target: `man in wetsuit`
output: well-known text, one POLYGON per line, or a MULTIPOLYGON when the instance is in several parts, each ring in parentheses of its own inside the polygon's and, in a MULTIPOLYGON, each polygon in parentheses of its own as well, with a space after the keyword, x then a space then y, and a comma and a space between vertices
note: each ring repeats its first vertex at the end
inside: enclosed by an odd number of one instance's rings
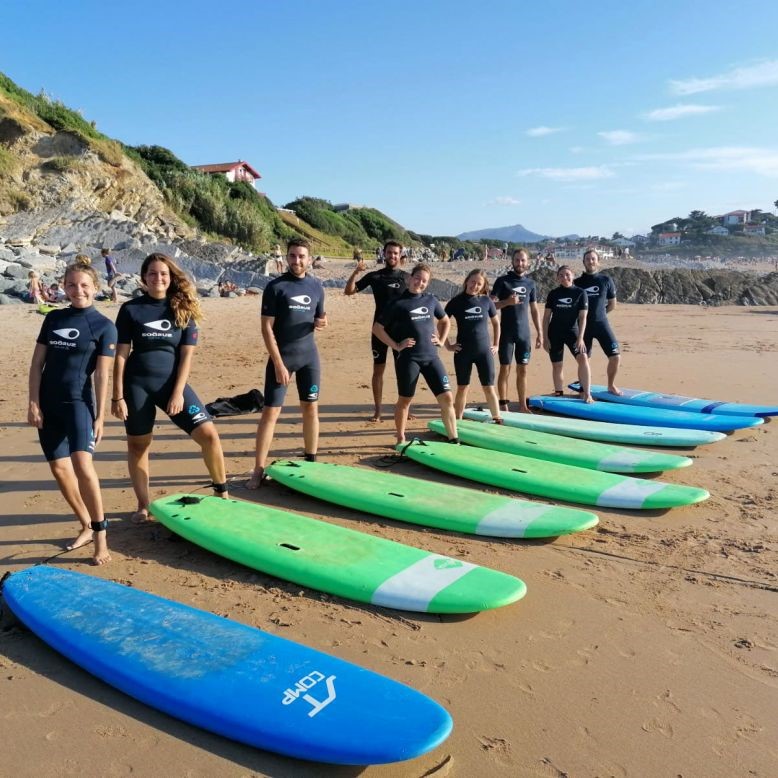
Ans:
POLYGON ((436 350, 446 341, 451 323, 437 298, 425 292, 431 276, 430 266, 422 263, 415 266, 408 280, 408 288, 400 297, 385 308, 373 326, 373 333, 378 339, 398 353, 395 365, 398 389, 398 398, 395 408, 394 417, 398 444, 405 441, 405 431, 409 410, 419 377, 423 376, 440 407, 442 419, 450 442, 458 444, 455 414, 449 379, 436 350))
MULTIPOLYGON (((402 260, 402 245, 395 241, 388 241, 384 246, 384 265, 381 269, 368 273, 357 281, 357 276, 367 268, 361 258, 347 281, 343 294, 350 296, 369 287, 373 293, 375 305, 373 323, 391 302, 399 298, 407 288, 408 274, 399 268, 402 260)), ((374 414, 371 421, 381 421, 383 381, 389 347, 373 334, 371 340, 373 359, 373 368, 371 384, 374 403, 374 414)), ((397 359, 397 353, 393 351, 393 359, 397 359)))
POLYGON ((619 344, 609 324, 608 313, 615 310, 617 302, 615 285, 611 277, 599 272, 600 260, 597 250, 589 249, 584 253, 583 260, 585 272, 574 280, 574 285, 585 290, 588 298, 588 312, 584 340, 588 356, 591 357, 593 341, 597 340, 608 358, 607 373, 608 391, 618 395, 622 394, 621 390, 614 384, 620 364, 620 351, 619 344))
POLYGON ((537 303, 537 295, 535 282, 525 275, 529 264, 529 255, 525 249, 518 249, 513 252, 512 263, 512 270, 497 279, 492 289, 491 296, 497 310, 501 311, 501 327, 498 353, 500 366, 498 377, 498 390, 500 410, 508 411, 508 384, 512 360, 516 361, 516 384, 520 412, 529 412, 527 404, 527 368, 531 354, 531 340, 529 322, 530 314, 536 331, 535 348, 543 348, 543 340, 537 303))
POLYGON ((275 428, 291 378, 295 375, 303 421, 304 454, 306 461, 315 461, 318 447, 319 428, 318 407, 321 373, 319 356, 313 333, 328 326, 324 306, 324 290, 320 281, 307 273, 311 261, 309 243, 303 239, 295 239, 289 242, 286 256, 287 272, 270 282, 263 292, 261 314, 261 332, 269 356, 265 373, 264 405, 261 418, 257 426, 255 468, 246 485, 250 489, 260 488, 275 428))

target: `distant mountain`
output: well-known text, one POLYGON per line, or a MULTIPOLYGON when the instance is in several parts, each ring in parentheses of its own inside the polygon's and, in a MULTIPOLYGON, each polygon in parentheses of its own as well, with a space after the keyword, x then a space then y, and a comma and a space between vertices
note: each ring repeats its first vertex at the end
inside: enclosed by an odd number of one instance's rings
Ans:
POLYGON ((478 240, 485 239, 501 240, 510 243, 533 243, 542 241, 549 237, 529 231, 522 225, 518 224, 513 226, 490 228, 462 233, 457 236, 460 240, 478 240))

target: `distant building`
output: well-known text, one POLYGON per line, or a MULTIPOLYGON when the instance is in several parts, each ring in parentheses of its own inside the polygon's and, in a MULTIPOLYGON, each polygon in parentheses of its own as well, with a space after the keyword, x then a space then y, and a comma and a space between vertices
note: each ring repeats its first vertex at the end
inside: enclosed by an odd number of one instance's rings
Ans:
POLYGON ((192 166, 193 168, 207 174, 223 174, 229 182, 243 181, 253 185, 255 181, 261 178, 261 174, 245 161, 238 161, 234 162, 192 166))
POLYGON ((729 212, 720 217, 722 222, 726 226, 733 226, 742 224, 746 224, 749 220, 750 212, 743 210, 737 210, 735 211, 729 212))
POLYGON ((609 246, 595 245, 579 245, 577 246, 566 246, 555 248, 553 251, 555 259, 560 263, 564 263, 572 261, 582 261, 584 253, 592 248, 597 251, 599 256, 602 261, 612 260, 615 256, 613 249, 609 246))
POLYGON ((335 212, 341 212, 348 211, 354 209, 359 209, 367 207, 363 205, 354 204, 350 203, 342 203, 331 206, 335 212))
POLYGON ((632 236, 632 240, 637 244, 638 243, 644 243, 648 242, 649 238, 645 235, 637 234, 632 236))
POLYGON ((612 244, 621 248, 630 248, 635 246, 635 242, 626 238, 618 238, 611 241, 612 244))
POLYGON ((679 245, 681 242, 681 232, 661 232, 658 237, 658 244, 663 246, 674 245, 679 245))
POLYGON ((750 236, 759 235, 764 236, 766 233, 765 224, 746 224, 744 227, 744 234, 750 236))
POLYGON ((707 234, 719 236, 729 236, 729 231, 725 226, 717 225, 708 230, 707 234))

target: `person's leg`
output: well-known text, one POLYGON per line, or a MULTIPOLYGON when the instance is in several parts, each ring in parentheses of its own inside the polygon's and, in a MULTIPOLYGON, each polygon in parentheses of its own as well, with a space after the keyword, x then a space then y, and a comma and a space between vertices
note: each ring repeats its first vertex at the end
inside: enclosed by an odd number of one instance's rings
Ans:
POLYGON ((564 389, 563 368, 563 361, 561 360, 552 363, 552 377, 555 393, 563 393, 564 389))
POLYGON ((130 519, 136 523, 149 520, 148 508, 150 500, 149 489, 149 453, 154 433, 140 435, 127 435, 128 459, 128 467, 130 477, 137 501, 137 510, 130 519))
POLYGON ((528 413, 529 409, 527 402, 527 364, 516 364, 516 387, 518 395, 519 412, 528 413))
POLYGON ((382 403, 383 383, 386 366, 386 362, 380 363, 374 361, 371 382, 372 393, 374 404, 374 413, 371 421, 377 422, 381 421, 382 415, 382 403))
POLYGON ((581 388, 580 394, 586 403, 592 403, 593 399, 591 395, 590 386, 590 367, 588 358, 586 353, 580 353, 575 356, 578 364, 578 377, 581 388))
POLYGON ((501 410, 508 411, 508 388, 511 366, 502 364, 499 366, 498 379, 498 388, 499 402, 501 410))
POLYGON ((441 418, 444 424, 449 441, 454 441, 458 440, 458 433, 456 423, 456 419, 452 394, 449 390, 436 395, 436 399, 439 405, 441 412, 441 418))
POLYGON ((89 511, 83 499, 79 489, 79 484, 70 458, 66 457, 48 461, 52 473, 64 498, 81 525, 81 529, 78 536, 67 546, 67 550, 73 550, 89 543, 92 539, 91 520, 89 511))
POLYGON ((624 393, 616 386, 615 381, 620 364, 620 355, 616 354, 609 357, 607 365, 607 371, 608 391, 619 396, 624 393))
POLYGON ((408 397, 398 396, 394 411, 394 419, 396 431, 396 442, 401 443, 405 442, 405 434, 409 410, 413 397, 408 397))
POLYGON ((464 409, 466 405, 469 386, 466 384, 457 386, 456 394, 454 404, 455 418, 460 420, 463 416, 464 409))
POLYGON ((301 401, 300 405, 302 414, 304 447, 304 453, 307 457, 316 455, 318 450, 319 430, 318 402, 313 402, 301 401))
POLYGON ((92 532, 92 525, 101 523, 105 520, 99 480, 93 464, 92 455, 88 452, 76 451, 71 454, 71 459, 78 485, 79 492, 89 514, 90 520, 90 529, 94 543, 93 564, 100 565, 111 560, 107 544, 107 533, 105 529, 92 532))
MULTIPOLYGON (((495 421, 499 420, 502 423, 497 393, 495 387, 492 385, 484 385, 483 388, 485 399, 491 413, 492 417, 495 421)), ((459 415, 457 418, 461 418, 459 415)))
POLYGON ((228 500, 229 496, 226 486, 227 479, 223 451, 218 432, 214 423, 209 421, 196 427, 191 433, 191 437, 200 447, 204 462, 211 478, 213 484, 220 488, 214 490, 217 496, 228 500))
POLYGON ((258 489, 264 476, 264 471, 273 438, 276 424, 282 410, 281 406, 269 406, 265 405, 262 411, 261 417, 257 427, 255 445, 255 463, 253 472, 246 484, 246 488, 251 490, 258 489))

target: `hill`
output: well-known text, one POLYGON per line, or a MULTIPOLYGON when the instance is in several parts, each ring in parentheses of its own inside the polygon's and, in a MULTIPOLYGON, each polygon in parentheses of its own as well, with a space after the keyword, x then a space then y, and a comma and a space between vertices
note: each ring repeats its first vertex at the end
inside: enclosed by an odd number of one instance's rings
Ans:
POLYGON ((476 241, 484 239, 489 239, 502 241, 515 244, 534 243, 542 241, 550 237, 529 231, 521 224, 511 226, 490 228, 462 233, 457 236, 460 240, 476 241))

